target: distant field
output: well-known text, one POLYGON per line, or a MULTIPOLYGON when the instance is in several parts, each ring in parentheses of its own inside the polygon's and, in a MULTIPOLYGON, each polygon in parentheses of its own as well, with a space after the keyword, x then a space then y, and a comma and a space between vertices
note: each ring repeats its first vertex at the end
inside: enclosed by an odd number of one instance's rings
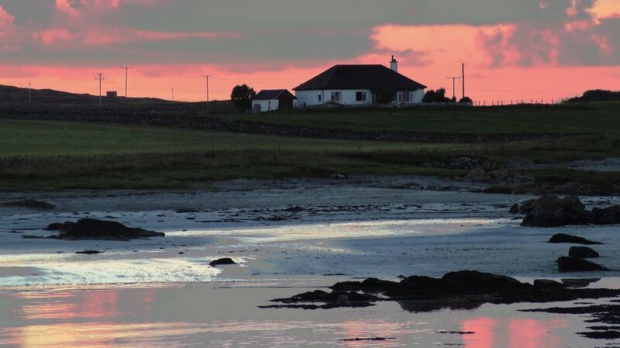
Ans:
POLYGON ((456 108, 433 107, 402 110, 347 110, 302 112, 225 116, 231 118, 247 120, 256 120, 265 122, 291 125, 364 130, 402 130, 418 132, 475 133, 480 134, 513 133, 607 133, 620 131, 620 102, 602 102, 566 106, 562 105, 554 106, 535 105, 531 106, 456 108))
POLYGON ((299 150, 328 151, 415 150, 440 148, 444 145, 329 140, 302 138, 294 138, 232 133, 180 130, 157 127, 130 126, 69 122, 0 120, 0 156, 23 156, 86 155, 143 153, 161 153, 224 150, 299 150))
MULTIPOLYGON (((457 178, 466 174, 467 170, 451 168, 447 165, 454 159, 466 156, 485 161, 508 163, 525 160, 548 163, 584 159, 600 159, 608 157, 620 157, 620 136, 613 133, 617 131, 617 117, 608 115, 609 105, 604 105, 598 115, 581 121, 584 126, 572 132, 595 134, 539 140, 492 144, 421 144, 298 138, 152 127, 55 121, 28 121, 0 120, 0 190, 119 189, 166 189, 189 188, 207 185, 212 181, 243 178, 326 177, 333 173, 344 173, 354 175, 431 175, 457 178), (606 116, 609 122, 606 127, 599 125, 606 116)), ((343 123, 354 122, 354 117, 361 117, 360 123, 350 128, 359 127, 373 129, 394 127, 398 129, 415 125, 434 130, 419 120, 411 121, 411 111, 396 111, 396 118, 389 119, 384 112, 372 112, 366 111, 357 116, 349 113, 336 113, 343 123), (402 128, 396 121, 405 123, 402 128)), ((461 119, 461 131, 480 129, 479 133, 489 132, 481 115, 465 117, 466 113, 479 111, 472 109, 451 117, 448 110, 428 110, 424 112, 436 113, 447 129, 456 129, 450 120, 461 119), (466 128, 463 124, 467 118, 471 124, 466 128)), ((596 175, 568 172, 547 171, 539 173, 549 180, 568 182, 577 176, 581 180, 602 180, 596 175)), ((289 116, 297 122, 306 122, 310 125, 323 125, 315 117, 334 123, 327 113, 297 113, 289 116)), ((260 115, 246 115, 241 117, 273 119, 284 118, 286 114, 260 115)), ((529 115, 531 126, 523 129, 529 132, 538 129, 534 120, 529 115)), ((620 178, 605 176, 604 180, 620 182, 620 178)), ((501 126, 502 122, 491 121, 495 128, 501 126)), ((556 129, 566 129, 559 120, 556 129)), ((433 117, 426 115, 428 122, 433 117)))

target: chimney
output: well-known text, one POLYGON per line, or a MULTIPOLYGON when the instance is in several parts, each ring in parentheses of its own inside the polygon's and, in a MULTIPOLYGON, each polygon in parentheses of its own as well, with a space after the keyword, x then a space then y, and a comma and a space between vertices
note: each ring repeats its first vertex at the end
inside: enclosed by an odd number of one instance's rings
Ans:
POLYGON ((392 57, 392 59, 390 63, 390 67, 392 71, 398 72, 398 62, 395 58, 393 54, 392 57))

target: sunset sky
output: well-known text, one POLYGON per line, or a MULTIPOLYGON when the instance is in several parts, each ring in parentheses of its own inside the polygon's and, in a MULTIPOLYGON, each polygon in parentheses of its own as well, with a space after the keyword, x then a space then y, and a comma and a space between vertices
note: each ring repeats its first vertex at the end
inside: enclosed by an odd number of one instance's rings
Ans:
POLYGON ((391 54, 400 61, 400 72, 432 88, 446 87, 451 97, 452 82, 446 77, 460 75, 461 61, 468 66, 468 94, 476 100, 544 99, 548 101, 576 95, 587 89, 598 88, 620 90, 620 0, 262 0, 0 0, 0 84, 55 89, 98 94, 97 72, 105 74, 104 90, 117 90, 123 94, 124 72, 119 66, 131 65, 129 95, 169 98, 174 87, 176 100, 205 100, 205 81, 202 75, 211 74, 211 99, 227 99, 234 84, 246 83, 257 89, 292 88, 334 64, 388 64, 391 54))

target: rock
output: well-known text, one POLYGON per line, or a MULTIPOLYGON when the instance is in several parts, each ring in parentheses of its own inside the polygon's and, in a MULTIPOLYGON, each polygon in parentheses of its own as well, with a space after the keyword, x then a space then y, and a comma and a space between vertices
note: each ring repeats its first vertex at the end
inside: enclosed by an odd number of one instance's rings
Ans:
POLYGON ((102 252, 95 250, 83 250, 85 251, 80 251, 76 252, 76 254, 80 254, 91 255, 101 254, 102 252))
POLYGON ((511 194, 514 192, 514 188, 509 186, 491 186, 483 190, 483 193, 490 194, 511 194))
POLYGON ((197 209, 187 208, 180 208, 182 209, 178 209, 174 211, 179 214, 190 213, 198 213, 201 211, 197 209))
POLYGON ((585 210, 585 206, 577 196, 567 196, 561 200, 558 196, 552 194, 548 194, 535 201, 527 201, 522 209, 526 214, 521 226, 540 227, 556 227, 568 225, 579 225, 592 223, 596 223, 595 214, 585 210))
POLYGON ((106 221, 91 219, 81 219, 76 222, 67 222, 63 223, 59 230, 59 234, 54 238, 65 240, 112 240, 127 241, 138 238, 161 237, 165 237, 164 233, 149 231, 139 228, 130 228, 118 222, 106 221))
POLYGON ((338 180, 343 179, 347 179, 349 176, 345 174, 338 173, 334 173, 329 176, 330 179, 336 179, 338 180))
POLYGON ((211 267, 216 267, 222 265, 236 265, 236 262, 230 258, 223 258, 212 261, 210 264, 211 267))
POLYGON ((566 285, 560 282, 552 280, 542 279, 538 279, 533 282, 534 287, 543 288, 547 288, 551 289, 556 288, 564 288, 567 286, 566 285))
POLYGON ((603 225, 620 224, 620 206, 614 206, 603 209, 595 208, 592 211, 594 217, 594 223, 599 225, 603 225))
POLYGON ((49 224, 44 230, 49 231, 59 231, 62 226, 62 223, 51 223, 53 224, 49 224))
POLYGON ((570 257, 560 257, 557 261, 558 265, 558 269, 560 273, 577 272, 586 272, 605 271, 609 271, 609 269, 597 264, 583 259, 570 257))
POLYGON ((591 248, 587 247, 571 247, 569 251, 569 257, 574 258, 583 258, 581 259, 590 258, 597 258, 601 255, 597 252, 591 248))
POLYGON ((34 200, 29 199, 27 200, 11 201, 0 204, 1 207, 14 208, 23 208, 35 210, 52 210, 56 208, 56 206, 45 202, 34 200))
POLYGON ((570 235, 566 234, 557 234, 553 236, 552 236, 548 243, 562 243, 571 244, 594 245, 599 245, 604 243, 602 243, 588 240, 584 238, 570 235))
POLYGON ((519 206, 518 204, 514 204, 511 208, 509 212, 512 214, 518 214, 519 212, 519 206))

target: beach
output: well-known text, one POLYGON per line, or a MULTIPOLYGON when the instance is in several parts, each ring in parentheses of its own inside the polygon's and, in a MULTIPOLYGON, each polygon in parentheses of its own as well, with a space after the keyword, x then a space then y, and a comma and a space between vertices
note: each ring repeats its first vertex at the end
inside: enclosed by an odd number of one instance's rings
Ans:
MULTIPOLYGON (((0 304, 3 314, 0 324, 0 346, 17 347, 118 347, 243 347, 350 347, 463 346, 471 348, 504 347, 598 347, 605 342, 576 335, 587 327, 583 317, 522 312, 518 309, 539 308, 541 304, 486 305, 469 311, 408 312, 396 303, 380 303, 372 307, 309 311, 298 309, 264 309, 270 300, 326 287, 340 281, 374 277, 390 280, 412 275, 439 277, 451 271, 470 270, 500 274, 531 282, 535 279, 598 278, 589 287, 619 288, 620 247, 614 226, 585 226, 541 229, 520 227, 520 216, 508 213, 512 205, 536 197, 479 193, 478 184, 423 177, 355 177, 344 180, 315 179, 241 180, 220 183, 199 191, 114 191, 55 193, 5 193, 0 200, 35 199, 56 205, 52 211, 0 208, 0 304), (129 241, 71 241, 31 238, 56 234, 44 229, 48 224, 93 217, 166 233, 166 237, 129 241), (574 234, 605 243, 596 247, 602 256, 596 261, 613 271, 565 274, 558 273, 555 259, 568 253, 568 245, 546 243, 556 233, 574 234), (238 265, 210 267, 210 261, 230 256, 238 265), (75 251, 98 250, 99 255, 75 255, 75 251), (378 341, 359 340, 355 338, 386 338, 378 341)), ((582 197, 588 207, 619 204, 618 197, 582 197)))

